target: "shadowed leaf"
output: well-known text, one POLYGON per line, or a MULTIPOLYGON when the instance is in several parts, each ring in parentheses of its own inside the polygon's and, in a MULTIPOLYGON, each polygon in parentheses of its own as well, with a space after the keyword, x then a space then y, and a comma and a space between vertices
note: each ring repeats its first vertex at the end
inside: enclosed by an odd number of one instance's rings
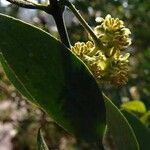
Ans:
POLYGON ((126 119, 117 107, 104 95, 106 108, 106 113, 107 125, 108 129, 111 133, 113 137, 115 143, 118 149, 119 150, 139 150, 139 146, 137 142, 137 140, 132 128, 131 127, 126 119))
POLYGON ((136 116, 131 113, 124 110, 125 111, 122 111, 124 115, 132 127, 134 131, 138 141, 139 142, 140 150, 149 150, 150 146, 150 130, 139 120, 138 119, 136 116))
POLYGON ((98 87, 96 82, 91 74, 85 65, 73 54, 60 42, 53 37, 47 33, 37 28, 16 19, 0 14, 0 45, 1 55, 0 59, 6 73, 8 77, 18 90, 32 102, 35 103, 41 107, 61 126, 69 132, 74 135, 81 139, 90 141, 94 141, 98 140, 102 138, 103 132, 105 125, 105 107, 102 95, 98 87))

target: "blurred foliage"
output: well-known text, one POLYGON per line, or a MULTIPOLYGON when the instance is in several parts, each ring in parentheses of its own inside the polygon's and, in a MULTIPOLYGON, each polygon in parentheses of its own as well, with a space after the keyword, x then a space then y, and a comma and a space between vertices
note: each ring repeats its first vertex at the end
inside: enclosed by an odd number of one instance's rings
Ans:
POLYGON ((146 108, 143 102, 142 102, 138 100, 133 100, 135 101, 130 101, 122 104, 121 107, 121 109, 129 111, 134 113, 140 116, 141 115, 145 113, 146 113, 146 108))
MULTIPOLYGON (((140 119, 146 126, 150 127, 150 65, 150 46, 149 42, 150 36, 150 26, 149 28, 150 20, 150 1, 144 0, 79 0, 75 0, 74 3, 90 26, 94 27, 97 25, 95 19, 95 18, 100 16, 104 17, 108 14, 112 14, 112 17, 117 17, 125 21, 126 26, 131 29, 132 35, 132 44, 128 50, 131 54, 130 63, 130 74, 129 81, 127 85, 123 87, 112 87, 108 86, 104 87, 106 95, 108 95, 113 100, 116 105, 120 106, 122 103, 134 100, 139 100, 144 102, 147 111, 140 119)), ((42 130, 45 131, 44 134, 45 139, 49 147, 53 150, 74 150, 79 149, 78 146, 79 144, 83 149, 90 149, 88 143, 82 143, 76 139, 69 135, 60 127, 55 124, 43 111, 38 109, 34 106, 26 101, 14 88, 8 80, 5 75, 3 71, 0 66, 0 106, 4 105, 4 99, 10 106, 5 109, 0 108, 0 122, 4 124, 10 122, 17 133, 12 136, 13 149, 16 150, 20 149, 23 150, 32 150, 36 149, 34 139, 38 132, 38 128, 42 126, 42 130)), ((48 15, 40 11, 36 11, 29 19, 31 23, 49 32, 58 38, 58 34, 56 30, 54 30, 54 26, 51 22, 48 15)), ((71 25, 67 26, 68 32, 72 45, 78 41, 86 41, 88 37, 87 33, 84 30, 75 17, 70 20, 70 24, 71 25)), ((0 12, 11 15, 15 17, 19 17, 22 9, 15 6, 11 4, 6 6, 2 5, 2 1, 0 1, 0 12)))

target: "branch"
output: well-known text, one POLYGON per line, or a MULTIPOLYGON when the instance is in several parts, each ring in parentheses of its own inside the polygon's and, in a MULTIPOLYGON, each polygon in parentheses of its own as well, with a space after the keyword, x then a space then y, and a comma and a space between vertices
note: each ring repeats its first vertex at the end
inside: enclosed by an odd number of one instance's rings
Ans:
POLYGON ((48 8, 46 12, 52 15, 55 21, 60 37, 61 40, 64 45, 66 45, 66 47, 70 48, 71 46, 70 42, 66 28, 64 21, 63 14, 65 7, 66 6, 62 5, 63 4, 59 2, 61 1, 55 0, 49 0, 50 4, 48 7, 49 9, 48 8))
POLYGON ((7 1, 20 7, 31 9, 37 9, 46 11, 47 9, 47 5, 44 5, 36 3, 26 0, 27 1, 21 0, 7 0, 7 1))

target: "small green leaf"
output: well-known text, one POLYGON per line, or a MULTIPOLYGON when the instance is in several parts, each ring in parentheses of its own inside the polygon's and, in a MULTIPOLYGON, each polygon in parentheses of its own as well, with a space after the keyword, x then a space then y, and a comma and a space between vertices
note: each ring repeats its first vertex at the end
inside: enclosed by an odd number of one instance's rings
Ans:
POLYGON ((137 117, 129 112, 125 111, 122 111, 124 115, 130 124, 133 129, 139 143, 140 149, 141 150, 149 150, 150 148, 150 131, 140 120, 139 121, 137 117))
POLYGON ((147 111, 144 115, 140 117, 141 122, 145 124, 147 126, 149 126, 150 124, 150 111, 147 111))
POLYGON ((145 104, 141 101, 137 100, 132 101, 126 102, 121 105, 121 109, 125 110, 138 114, 144 114, 146 112, 146 108, 145 104))
POLYGON ((106 114, 107 124, 108 128, 112 135, 115 143, 118 149, 119 150, 139 150, 139 146, 135 135, 132 128, 131 127, 126 119, 117 107, 104 95, 106 108, 106 114))
POLYGON ((37 142, 38 150, 49 150, 49 149, 46 143, 42 134, 41 129, 38 130, 37 142))
POLYGON ((96 141, 102 139, 106 116, 105 115, 105 106, 104 101, 102 95, 94 78, 85 65, 70 51, 61 43, 53 37, 44 31, 16 19, 0 14, 0 47, 1 53, 0 60, 8 77, 17 89, 32 102, 43 108, 56 122, 66 130, 78 138, 89 141, 96 141))

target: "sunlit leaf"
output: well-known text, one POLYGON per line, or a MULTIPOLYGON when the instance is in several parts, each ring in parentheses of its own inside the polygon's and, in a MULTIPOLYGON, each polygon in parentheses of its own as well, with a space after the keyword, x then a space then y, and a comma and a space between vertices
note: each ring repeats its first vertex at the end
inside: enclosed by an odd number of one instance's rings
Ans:
POLYGON ((142 101, 136 100, 132 101, 130 101, 126 102, 121 105, 121 109, 125 110, 139 114, 144 114, 146 111, 146 106, 145 105, 142 101))

